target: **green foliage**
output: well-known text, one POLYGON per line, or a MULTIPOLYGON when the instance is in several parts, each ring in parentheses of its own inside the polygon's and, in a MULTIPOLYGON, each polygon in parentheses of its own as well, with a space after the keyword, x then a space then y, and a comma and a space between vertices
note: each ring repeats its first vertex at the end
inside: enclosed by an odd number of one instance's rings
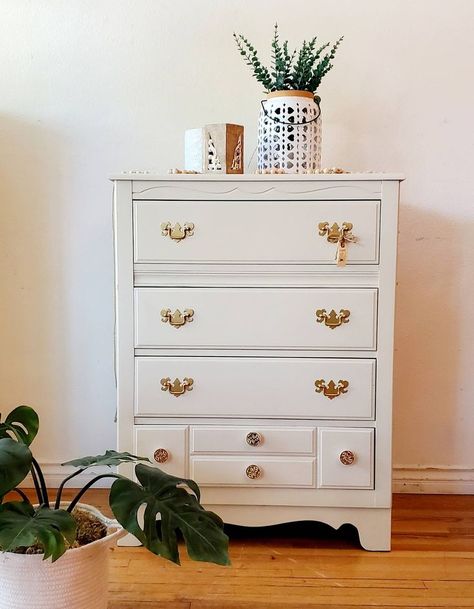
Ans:
POLYGON ((29 446, 36 436, 39 428, 39 418, 36 412, 31 408, 27 406, 19 406, 10 412, 3 423, 0 420, 0 438, 11 437, 15 437, 21 442, 29 446))
POLYGON ((257 50, 243 35, 234 33, 233 35, 240 53, 244 57, 246 64, 252 68, 254 77, 262 84, 267 92, 282 90, 296 90, 309 91, 315 93, 318 89, 322 79, 333 67, 332 61, 335 57, 336 52, 344 37, 339 38, 330 48, 330 42, 316 48, 317 36, 308 42, 304 40, 300 50, 288 51, 288 41, 280 42, 277 23, 275 24, 273 38, 271 44, 271 69, 266 68, 259 59, 257 50))
POLYGON ((145 547, 155 554, 179 564, 179 554, 177 538, 177 529, 182 532, 190 559, 213 562, 222 565, 230 564, 227 553, 228 539, 222 530, 223 524, 217 515, 204 509, 199 503, 199 489, 195 482, 171 476, 153 467, 140 464, 134 469, 140 485, 126 479, 119 479, 114 482, 110 496, 110 504, 115 516, 125 529, 137 537, 145 547), (138 520, 138 511, 141 506, 145 506, 142 527, 138 520), (187 485, 195 494, 191 494, 180 485, 187 485), (160 526, 157 526, 157 514, 161 516, 160 526))
POLYGON ((122 463, 142 461, 149 461, 148 458, 136 456, 126 452, 120 453, 114 450, 107 450, 104 455, 90 456, 73 460, 63 463, 62 465, 67 466, 80 467, 84 469, 95 466, 116 466, 122 463))
POLYGON ((0 502, 4 495, 12 490, 25 479, 29 472, 32 464, 32 456, 29 447, 8 437, 0 439, 0 502))
POLYGON ((0 505, 0 547, 5 551, 13 551, 21 547, 28 547, 37 543, 44 549, 44 559, 51 557, 53 562, 62 556, 70 545, 74 542, 76 533, 76 522, 70 513, 64 510, 54 510, 43 507, 35 508, 27 502, 11 502, 0 505))
POLYGON ((66 483, 89 467, 100 466, 116 466, 122 463, 134 463, 150 460, 125 452, 121 453, 109 449, 105 454, 77 459, 64 464, 78 468, 75 472, 66 477, 57 492, 54 510, 49 507, 48 492, 40 466, 33 457, 29 447, 37 433, 40 424, 34 410, 26 406, 21 406, 8 415, 4 423, 0 423, 0 550, 13 551, 19 548, 38 545, 44 550, 44 559, 50 558, 54 561, 61 557, 75 538, 76 525, 71 513, 74 507, 89 488, 99 480, 106 477, 116 478, 110 494, 110 505, 116 518, 127 531, 137 536, 150 551, 179 564, 177 529, 182 532, 190 558, 196 560, 212 562, 223 565, 229 564, 228 553, 228 539, 223 530, 223 524, 217 515, 205 510, 199 503, 200 493, 198 485, 193 480, 184 480, 168 475, 157 468, 140 464, 136 465, 135 473, 140 485, 115 473, 98 475, 85 485, 72 500, 66 510, 60 508, 62 491, 66 483), (23 492, 16 488, 30 472, 35 484, 38 507, 33 506, 23 492), (145 505, 145 524, 143 530, 138 523, 137 514, 141 505, 145 505), (5 495, 12 490, 22 497, 23 501, 4 501, 5 495), (161 523, 157 526, 157 514, 161 515, 161 523))

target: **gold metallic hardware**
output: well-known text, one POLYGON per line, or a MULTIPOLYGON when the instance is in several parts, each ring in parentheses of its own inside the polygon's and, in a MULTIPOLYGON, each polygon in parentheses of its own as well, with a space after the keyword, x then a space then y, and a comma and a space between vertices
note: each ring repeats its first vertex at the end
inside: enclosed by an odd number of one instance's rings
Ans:
POLYGON ((248 445, 253 446, 258 446, 263 443, 263 437, 260 433, 256 432, 249 432, 246 437, 246 441, 248 445))
POLYGON ((353 224, 349 222, 343 222, 341 228, 337 223, 333 223, 330 227, 328 222, 320 222, 318 226, 320 236, 327 236, 327 241, 331 243, 337 243, 341 241, 341 239, 350 240, 354 238, 351 232, 353 227, 353 224))
POLYGON ((250 465, 246 468, 246 476, 250 479, 255 480, 261 477, 262 475, 262 471, 260 467, 254 464, 250 465))
POLYGON ((162 236, 169 236, 173 240, 178 242, 184 239, 188 236, 192 236, 194 233, 194 223, 185 223, 183 227, 177 222, 173 227, 170 222, 164 222, 161 225, 162 236))
POLYGON ((193 388, 194 380, 191 378, 184 378, 182 382, 177 378, 172 382, 168 376, 167 378, 163 378, 160 382, 162 386, 162 391, 167 391, 176 397, 183 395, 187 391, 191 391, 193 388))
POLYGON ((355 455, 352 451, 348 450, 344 450, 346 451, 341 452, 339 457, 340 461, 343 465, 350 465, 354 463, 355 459, 355 455))
POLYGON ((337 327, 349 322, 350 310, 340 309, 339 315, 333 308, 328 315, 325 309, 321 309, 316 311, 316 317, 318 323, 324 323, 328 328, 334 329, 337 327))
POLYGON ((162 448, 158 448, 154 453, 154 460, 158 463, 162 464, 167 462, 169 460, 170 456, 169 452, 166 449, 162 448))
POLYGON ((328 222, 320 222, 318 226, 320 236, 326 236, 329 243, 337 244, 336 254, 335 258, 338 266, 344 266, 347 261, 347 243, 352 242, 356 242, 357 238, 352 233, 353 224, 349 222, 343 222, 341 228, 337 223, 333 223, 330 227, 328 222))
POLYGON ((193 322, 194 309, 185 309, 182 314, 178 308, 173 314, 170 309, 162 309, 161 312, 162 322, 165 323, 169 322, 171 326, 179 328, 186 324, 186 322, 193 322))
POLYGON ((349 382, 345 380, 340 380, 336 386, 335 381, 331 380, 326 384, 325 379, 320 379, 315 381, 315 392, 322 393, 331 400, 347 392, 349 386, 349 382))

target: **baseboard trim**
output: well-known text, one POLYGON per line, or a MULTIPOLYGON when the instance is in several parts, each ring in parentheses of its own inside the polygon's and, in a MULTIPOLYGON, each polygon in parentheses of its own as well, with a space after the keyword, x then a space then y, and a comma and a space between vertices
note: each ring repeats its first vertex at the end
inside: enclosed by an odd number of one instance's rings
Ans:
MULTIPOLYGON (((394 466, 393 471, 393 492, 398 493, 433 494, 474 494, 474 468, 394 466)), ((73 472, 75 468, 63 467, 58 463, 45 463, 42 467, 48 487, 57 488, 67 475, 73 472)), ((110 472, 110 468, 94 468, 77 476, 69 485, 76 488, 85 485, 97 475, 110 472)), ((99 488, 109 488, 113 480, 104 479, 99 481, 95 487, 99 488)), ((24 486, 30 489, 33 485, 31 478, 26 479, 24 486)))
POLYGON ((474 468, 438 467, 424 467, 394 466, 393 471, 393 492, 398 493, 433 494, 474 494, 474 468))

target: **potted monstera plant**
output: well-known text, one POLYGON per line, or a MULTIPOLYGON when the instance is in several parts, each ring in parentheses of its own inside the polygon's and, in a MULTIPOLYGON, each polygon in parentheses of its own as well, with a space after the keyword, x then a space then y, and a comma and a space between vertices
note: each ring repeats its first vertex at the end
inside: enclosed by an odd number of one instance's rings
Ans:
POLYGON ((322 79, 332 68, 337 50, 342 41, 342 36, 334 44, 326 43, 319 45, 317 36, 308 41, 304 41, 300 49, 289 50, 288 41, 280 42, 278 27, 276 23, 271 46, 271 63, 269 67, 263 64, 255 47, 244 35, 234 33, 234 38, 240 53, 246 63, 251 69, 256 80, 263 85, 267 98, 261 101, 261 107, 258 131, 258 156, 257 167, 259 173, 315 173, 321 168, 321 115, 319 89, 322 79))
POLYGON ((0 424, 0 551, 0 609, 107 609, 107 575, 108 547, 127 531, 135 536, 150 552, 179 564, 178 530, 182 535, 189 557, 194 560, 212 562, 222 565, 228 565, 228 539, 224 532, 221 518, 201 507, 199 487, 194 481, 175 477, 147 464, 148 459, 111 450, 101 455, 74 460, 64 464, 76 467, 75 472, 66 477, 53 498, 48 489, 40 466, 31 452, 31 445, 39 430, 38 414, 29 406, 18 406, 0 424), (77 475, 94 466, 116 466, 122 463, 135 463, 136 482, 112 471, 92 478, 69 503, 62 500, 63 490, 77 475), (106 476, 115 479, 110 490, 109 503, 116 520, 107 519, 94 507, 81 503, 81 499, 90 487, 106 476), (29 474, 32 478, 37 498, 33 503, 19 487, 29 474))

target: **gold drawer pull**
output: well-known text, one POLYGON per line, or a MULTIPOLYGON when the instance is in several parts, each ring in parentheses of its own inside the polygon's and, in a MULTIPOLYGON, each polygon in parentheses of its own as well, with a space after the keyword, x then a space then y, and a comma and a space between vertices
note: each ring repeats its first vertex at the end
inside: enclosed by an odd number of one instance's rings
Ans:
POLYGON ((316 317, 318 323, 324 323, 328 328, 334 329, 344 324, 349 322, 350 310, 342 309, 340 310, 339 315, 333 308, 328 315, 325 309, 321 309, 316 311, 316 317))
POLYGON ((160 382, 162 386, 162 391, 167 391, 176 397, 183 395, 187 391, 191 391, 193 388, 194 380, 191 378, 184 378, 182 382, 177 378, 172 382, 168 376, 167 378, 163 378, 160 382))
POLYGON ((248 445, 253 447, 258 446, 263 443, 263 435, 258 432, 249 432, 246 437, 246 441, 248 445))
POLYGON ((352 233, 353 224, 349 222, 343 222, 341 228, 337 223, 333 223, 331 227, 328 222, 320 222, 318 226, 320 236, 326 236, 328 242, 331 243, 337 244, 336 254, 335 258, 338 266, 345 266, 347 259, 347 243, 356 242, 357 238, 352 233))
POLYGON ((185 309, 183 313, 177 308, 173 314, 170 309, 161 309, 161 321, 164 323, 168 323, 172 326, 176 328, 180 328, 188 322, 193 322, 194 309, 185 309))
POLYGON ((250 465, 246 468, 246 475, 249 479, 254 480, 259 479, 262 475, 263 474, 262 469, 258 466, 254 464, 250 465))
POLYGON ((170 454, 166 449, 162 448, 158 448, 154 453, 154 460, 158 463, 162 464, 167 462, 170 458, 170 454))
POLYGON ((344 450, 346 451, 341 452, 339 457, 340 461, 343 465, 350 465, 354 463, 356 458, 354 453, 353 452, 349 450, 344 450))
POLYGON ((327 384, 324 379, 320 379, 315 381, 315 391, 318 393, 322 393, 331 400, 347 392, 349 386, 349 382, 345 380, 339 380, 337 386, 334 381, 330 380, 327 384))
POLYGON ((162 236, 169 236, 173 240, 178 242, 184 239, 188 236, 192 236, 194 233, 194 223, 185 223, 183 227, 177 222, 173 227, 170 222, 164 222, 161 225, 162 236))

